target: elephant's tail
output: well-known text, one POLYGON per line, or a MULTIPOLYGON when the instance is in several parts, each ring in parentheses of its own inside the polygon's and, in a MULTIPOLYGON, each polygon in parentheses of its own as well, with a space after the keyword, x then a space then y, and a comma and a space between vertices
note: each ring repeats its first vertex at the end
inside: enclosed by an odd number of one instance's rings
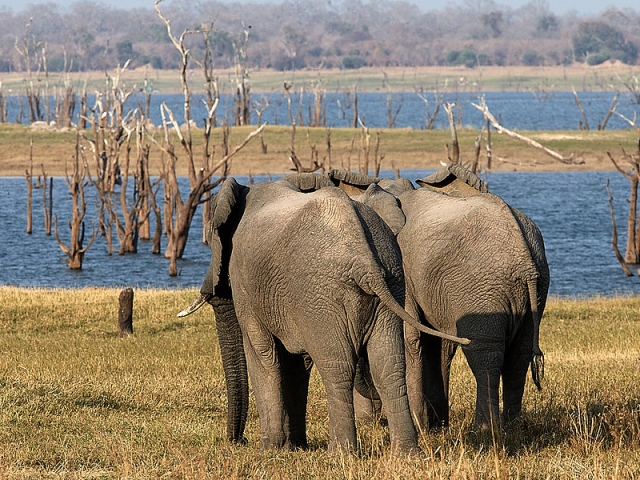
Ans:
POLYGON ((422 324, 407 313, 401 305, 397 302, 384 282, 381 282, 383 286, 380 286, 379 282, 374 282, 376 285, 369 284, 369 286, 380 299, 383 304, 408 324, 424 333, 451 341, 463 345, 467 345, 471 343, 471 340, 444 333, 426 326, 422 324))
POLYGON ((532 378, 534 383, 539 390, 542 390, 541 382, 544 376, 544 355, 539 346, 539 332, 541 320, 538 306, 537 277, 528 281, 529 298, 533 324, 533 342, 531 366, 532 378))

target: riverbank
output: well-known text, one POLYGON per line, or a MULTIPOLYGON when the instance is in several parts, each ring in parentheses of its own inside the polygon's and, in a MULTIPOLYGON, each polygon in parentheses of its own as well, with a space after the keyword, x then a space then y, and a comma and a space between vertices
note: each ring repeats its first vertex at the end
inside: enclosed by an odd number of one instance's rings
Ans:
MULTIPOLYGON (((640 66, 631 66, 616 62, 607 62, 596 66, 576 63, 564 66, 484 66, 473 68, 454 66, 362 68, 345 70, 339 69, 296 70, 283 72, 270 69, 249 69, 249 82, 252 94, 279 92, 284 92, 283 86, 285 82, 292 86, 294 93, 301 88, 311 91, 318 86, 327 92, 357 91, 362 92, 413 92, 417 91, 462 92, 507 92, 530 91, 542 96, 547 92, 558 91, 609 91, 613 89, 626 90, 624 83, 640 75, 640 66)), ((33 74, 30 79, 25 72, 0 73, 0 79, 3 94, 24 94, 26 85, 32 81, 41 88, 50 90, 71 83, 79 92, 85 85, 88 92, 101 91, 105 89, 105 72, 51 73, 46 77, 33 74)), ((120 74, 121 85, 129 89, 150 88, 153 92, 168 93, 182 93, 178 71, 168 70, 157 70, 146 66, 131 70, 126 70, 120 74)), ((221 93, 234 92, 236 87, 235 70, 215 70, 221 93)), ((189 80, 193 93, 200 92, 205 80, 200 70, 195 68, 189 71, 189 80)), ((118 73, 114 69, 106 73, 113 76, 118 73)))
MULTIPOLYGON (((503 135, 492 132, 492 161, 488 169, 484 138, 481 144, 480 165, 487 171, 573 171, 614 170, 613 165, 607 155, 608 151, 621 159, 621 147, 630 153, 637 151, 638 134, 630 130, 602 131, 524 131, 519 133, 539 142, 565 157, 572 157, 572 164, 561 163, 540 150, 503 135)), ((32 159, 35 175, 40 174, 43 167, 48 176, 61 176, 65 174, 65 163, 70 169, 75 153, 75 132, 32 128, 24 125, 4 124, 0 126, 0 176, 23 176, 32 159)), ((381 170, 438 169, 447 158, 447 145, 452 144, 449 130, 377 129, 371 129, 370 165, 372 170, 375 144, 380 131, 380 142, 377 159, 382 157, 381 170)), ((327 168, 358 170, 364 159, 361 129, 333 128, 297 128, 295 140, 296 155, 305 167, 311 165, 312 155, 327 168)), ((293 166, 291 159, 291 128, 282 126, 266 126, 263 139, 267 152, 263 151, 260 139, 256 138, 234 157, 231 166, 231 175, 281 175, 291 173, 293 166)), ((465 128, 458 131, 462 162, 468 164, 475 158, 477 130, 465 128)), ((158 175, 162 168, 162 155, 157 147, 152 146, 150 156, 151 175, 158 175)), ((255 127, 239 127, 231 129, 231 145, 238 145, 255 127)), ((193 136, 198 167, 201 158, 202 130, 195 130, 193 136)), ((185 155, 178 145, 175 149, 180 159, 177 166, 179 175, 187 176, 185 155)), ((219 153, 222 149, 222 129, 214 129, 213 143, 219 153)), ((85 151, 90 169, 95 173, 95 161, 87 145, 85 151)), ((162 132, 151 132, 158 141, 162 141, 162 132)), ((221 156, 216 154, 213 161, 221 156)), ((132 147, 135 153, 135 142, 132 147)))

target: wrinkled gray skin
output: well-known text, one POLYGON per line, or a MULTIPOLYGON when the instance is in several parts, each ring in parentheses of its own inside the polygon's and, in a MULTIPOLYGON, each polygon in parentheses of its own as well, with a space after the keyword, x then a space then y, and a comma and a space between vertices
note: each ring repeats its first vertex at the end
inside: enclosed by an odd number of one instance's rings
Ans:
POLYGON ((351 200, 342 190, 331 187, 305 194, 289 182, 260 183, 249 188, 227 179, 214 199, 208 241, 212 251, 212 261, 200 293, 214 306, 227 384, 230 410, 228 430, 229 439, 239 441, 242 437, 248 402, 247 369, 253 386, 259 415, 263 448, 302 448, 307 447, 305 417, 311 359, 318 369, 328 395, 330 448, 353 449, 356 444, 353 397, 354 381, 358 357, 366 358, 388 418, 392 451, 418 451, 415 427, 411 419, 405 381, 405 364, 402 321, 399 316, 405 289, 399 249, 390 230, 371 208, 351 200))
MULTIPOLYGON (((425 188, 415 190, 409 181, 402 179, 395 181, 383 180, 356 198, 374 208, 398 233, 397 239, 402 253, 407 290, 406 309, 414 317, 438 330, 473 340, 463 350, 477 382, 476 422, 483 427, 499 427, 499 384, 503 384, 503 422, 510 422, 520 415, 527 370, 531 363, 534 382, 539 387, 542 374, 542 353, 539 346, 539 325, 545 306, 549 283, 549 273, 542 236, 534 223, 520 211, 510 207, 497 196, 485 193, 447 195, 425 188), (405 217, 405 224, 397 230, 398 212, 400 208, 405 217), (394 204, 380 187, 394 194, 398 202, 394 204)), ((449 423, 449 380, 451 364, 457 344, 421 333, 408 325, 404 328, 407 365, 407 384, 412 414, 418 430, 449 423)))

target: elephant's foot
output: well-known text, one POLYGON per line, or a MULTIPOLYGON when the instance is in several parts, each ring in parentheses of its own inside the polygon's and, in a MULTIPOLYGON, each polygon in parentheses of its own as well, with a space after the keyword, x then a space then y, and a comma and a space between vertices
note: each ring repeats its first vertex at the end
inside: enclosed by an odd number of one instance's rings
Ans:
POLYGON ((397 456, 406 456, 425 457, 424 452, 420 449, 416 440, 412 440, 408 440, 392 442, 391 447, 391 451, 392 455, 397 456))
POLYGON ((297 434, 295 435, 290 435, 286 443, 284 448, 290 450, 304 450, 308 449, 308 444, 306 434, 297 434))
POLYGON ((280 434, 275 434, 263 436, 261 440, 261 450, 265 451, 270 450, 280 450, 284 449, 287 443, 287 439, 285 435, 278 433, 280 434))
POLYGON ((265 451, 270 450, 286 450, 290 451, 307 449, 308 447, 307 439, 305 434, 296 435, 274 434, 276 435, 266 436, 261 439, 261 450, 265 451))

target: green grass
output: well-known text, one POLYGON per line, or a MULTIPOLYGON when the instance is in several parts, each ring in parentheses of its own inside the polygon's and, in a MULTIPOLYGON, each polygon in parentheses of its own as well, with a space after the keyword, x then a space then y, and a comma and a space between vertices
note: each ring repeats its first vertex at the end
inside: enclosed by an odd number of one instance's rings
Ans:
POLYGON ((640 470, 640 323, 637 318, 640 298, 570 300, 550 299, 541 330, 541 344, 546 356, 546 375, 543 392, 537 392, 528 379, 525 397, 524 426, 510 429, 497 446, 473 427, 474 383, 462 355, 456 357, 453 371, 451 428, 421 437, 425 458, 396 458, 390 455, 385 425, 359 425, 361 456, 327 455, 327 411, 323 388, 314 369, 311 386, 308 416, 309 451, 294 452, 260 452, 258 421, 253 398, 246 433, 249 445, 233 447, 224 440, 226 397, 213 316, 208 308, 180 321, 174 315, 192 300, 196 291, 135 291, 134 336, 123 339, 117 337, 118 290, 107 289, 52 290, 0 287, 0 478, 290 478, 632 478, 640 470))
MULTIPOLYGON (((613 166, 605 153, 610 150, 618 159, 622 158, 619 148, 624 147, 629 154, 637 150, 637 133, 631 130, 602 131, 524 131, 520 133, 567 157, 573 154, 578 164, 569 166, 560 163, 536 149, 503 135, 492 133, 493 170, 612 170, 613 166)), ((73 160, 75 148, 75 133, 66 131, 54 132, 37 130, 33 131, 26 125, 0 124, 0 176, 22 176, 29 165, 30 143, 33 139, 33 153, 34 175, 40 174, 42 163, 48 175, 65 175, 65 162, 73 160)), ((379 155, 384 155, 381 169, 440 169, 440 162, 446 160, 446 146, 451 144, 450 130, 370 129, 371 155, 372 159, 378 131, 380 135, 379 155)), ((255 138, 233 158, 231 175, 262 174, 280 175, 290 173, 293 164, 289 161, 292 127, 274 125, 265 127, 264 139, 268 153, 263 153, 259 139, 255 138)), ((337 128, 330 130, 331 140, 330 167, 359 170, 363 157, 361 129, 337 128)), ((327 128, 297 127, 295 138, 295 151, 303 166, 310 166, 312 147, 318 152, 318 160, 329 167, 329 157, 327 149, 327 128)), ((464 127, 457 130, 462 162, 471 162, 475 154, 475 141, 479 134, 477 130, 464 127)), ((153 145, 150 152, 150 166, 152 175, 160 174, 162 161, 161 150, 153 145)), ((234 127, 231 134, 231 145, 238 145, 255 127, 234 127)), ((200 160, 203 131, 194 129, 193 138, 196 166, 200 160)), ((178 144, 176 151, 180 160, 177 165, 179 175, 187 176, 185 154, 178 144)), ((211 138, 217 152, 222 152, 222 129, 215 129, 211 138)), ((89 167, 95 176, 95 164, 91 151, 87 149, 89 167)), ((481 166, 485 166, 484 139, 481 157, 481 166)), ((158 139, 162 132, 150 132, 158 139)), ((214 162, 221 157, 218 153, 214 157, 214 162)))

